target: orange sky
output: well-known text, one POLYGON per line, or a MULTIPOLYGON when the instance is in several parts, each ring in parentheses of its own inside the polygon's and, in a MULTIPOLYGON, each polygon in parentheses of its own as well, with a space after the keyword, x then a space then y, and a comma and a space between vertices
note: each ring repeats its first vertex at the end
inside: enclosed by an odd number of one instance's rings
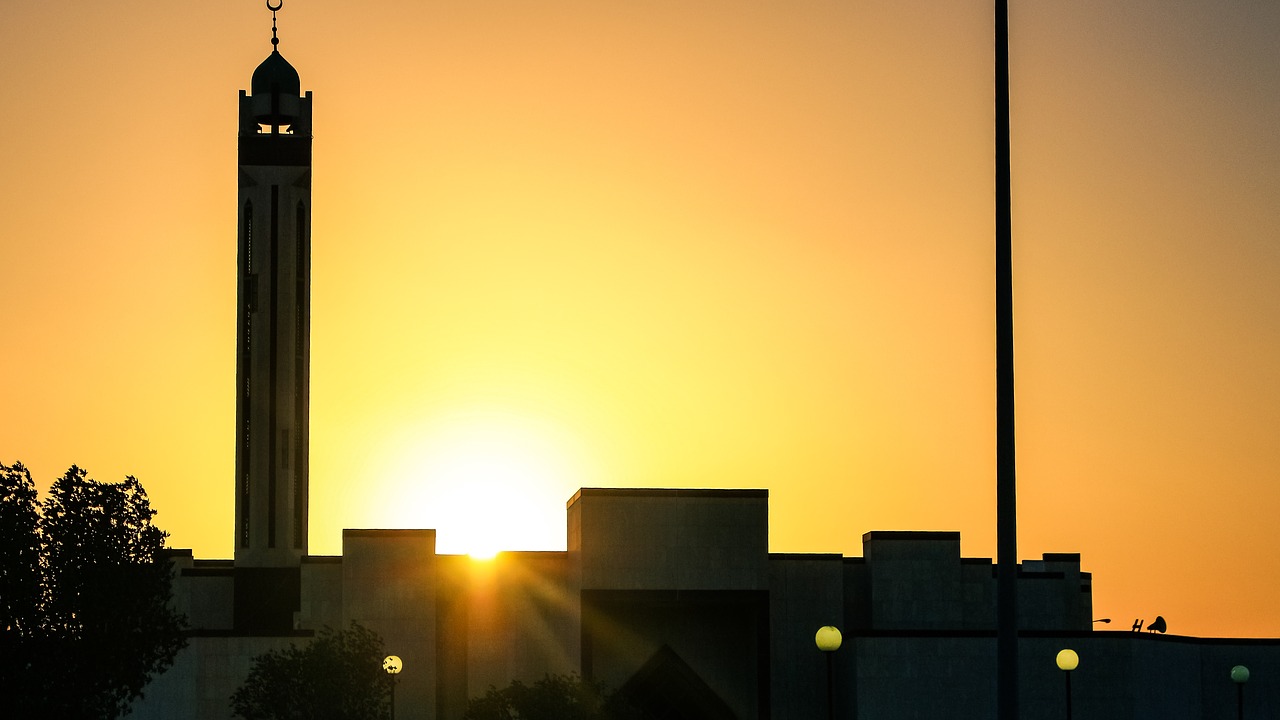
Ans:
MULTIPOLYGON (((578 486, 763 487, 771 491, 771 549, 861 554, 860 534, 871 529, 961 530, 966 556, 994 554, 993 120, 991 3, 899 0, 627 2, 544 0, 350 3, 290 0, 280 14, 281 49, 315 95, 311 552, 339 553, 341 527, 438 527, 441 550, 463 551, 473 530, 510 548, 564 548, 564 503, 578 486)), ((1011 1, 1020 555, 1078 551, 1095 577, 1095 613, 1121 625, 1162 613, 1174 634, 1278 636, 1280 472, 1280 6, 1270 0, 1011 1)), ((269 51, 270 16, 260 2, 7 2, 0 4, 0 324, 6 347, 0 358, 0 461, 28 463, 43 487, 74 462, 102 480, 139 475, 174 543, 207 558, 230 556, 233 508, 236 94, 269 51)))

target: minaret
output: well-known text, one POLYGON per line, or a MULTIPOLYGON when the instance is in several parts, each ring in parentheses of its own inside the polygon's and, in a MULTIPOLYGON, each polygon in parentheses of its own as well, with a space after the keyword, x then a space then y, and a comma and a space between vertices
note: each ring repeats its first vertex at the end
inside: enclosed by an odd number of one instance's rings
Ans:
POLYGON ((302 557, 307 554, 308 510, 310 240, 312 92, 300 97, 299 73, 279 53, 275 13, 283 3, 266 2, 273 15, 272 53, 253 71, 250 94, 239 92, 238 182, 238 271, 235 535, 234 554, 236 568, 290 568, 295 578, 302 557))

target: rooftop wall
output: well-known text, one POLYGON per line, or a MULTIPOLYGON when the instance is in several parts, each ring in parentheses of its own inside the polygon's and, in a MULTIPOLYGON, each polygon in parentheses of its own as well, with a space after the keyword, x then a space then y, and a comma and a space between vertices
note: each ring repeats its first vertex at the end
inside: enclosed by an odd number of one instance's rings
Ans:
POLYGON ((400 656, 405 667, 398 679, 396 694, 398 718, 429 718, 435 713, 437 688, 436 597, 437 578, 434 530, 349 530, 343 531, 342 582, 342 610, 344 622, 356 621, 382 636, 388 653, 400 656))
POLYGON ((761 490, 585 489, 580 490, 569 503, 569 538, 582 589, 664 589, 714 590, 765 589, 768 584, 768 491, 761 490))

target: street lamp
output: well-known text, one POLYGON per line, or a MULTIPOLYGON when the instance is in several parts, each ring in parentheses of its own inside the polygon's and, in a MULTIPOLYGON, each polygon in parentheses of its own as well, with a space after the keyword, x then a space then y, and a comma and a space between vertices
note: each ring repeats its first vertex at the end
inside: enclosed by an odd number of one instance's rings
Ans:
POLYGON ((1247 667, 1242 665, 1235 665, 1230 672, 1230 679, 1237 684, 1237 714, 1238 720, 1243 720, 1244 716, 1244 697, 1243 695, 1245 683, 1249 680, 1250 673, 1247 667))
POLYGON ((827 698, 828 720, 834 720, 833 673, 833 653, 841 647, 843 637, 837 627, 831 626, 823 626, 815 633, 815 642, 819 650, 823 652, 826 657, 827 673, 827 698))
POLYGON ((397 676, 403 668, 403 663, 400 657, 393 655, 387 655, 382 662, 382 668, 388 675, 391 685, 391 720, 395 720, 395 689, 397 676))
POLYGON ((1056 659, 1057 667, 1064 672, 1065 682, 1066 714, 1067 720, 1071 720, 1072 714, 1071 681, 1070 680, 1071 674, 1077 667, 1079 663, 1079 658, 1077 653, 1071 649, 1063 649, 1057 654, 1056 659))

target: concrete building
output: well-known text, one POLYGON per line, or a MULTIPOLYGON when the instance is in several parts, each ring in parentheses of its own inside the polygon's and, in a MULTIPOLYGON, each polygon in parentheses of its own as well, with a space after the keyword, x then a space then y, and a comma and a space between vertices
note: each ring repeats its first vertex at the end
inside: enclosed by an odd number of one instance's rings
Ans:
MULTIPOLYGON (((460 717, 468 699, 517 679, 531 682, 548 673, 574 673, 600 680, 655 718, 807 720, 827 716, 830 687, 835 718, 989 718, 995 716, 995 569, 990 558, 962 558, 958 532, 870 532, 863 535, 863 555, 769 553, 767 490, 581 489, 566 504, 566 552, 510 552, 486 562, 436 552, 434 530, 345 530, 342 556, 313 556, 307 553, 311 94, 301 95, 299 75, 274 48, 240 96, 235 552, 233 560, 203 560, 175 551, 175 603, 193 625, 189 645, 135 706, 131 718, 229 719, 229 697, 247 676, 253 656, 356 621, 378 632, 405 663, 396 694, 396 718, 444 720, 460 717), (828 624, 843 630, 844 645, 828 657, 815 647, 814 633, 828 624)), ((1023 719, 1065 717, 1064 683, 1053 657, 1065 646, 1080 653, 1072 694, 1078 718, 1236 718, 1236 688, 1228 677, 1232 665, 1249 665, 1248 718, 1280 716, 1280 641, 1199 639, 1142 633, 1093 631, 1092 580, 1076 554, 1049 553, 1021 564, 1018 581, 1023 719)))
MULTIPOLYGON (((468 699, 518 678, 530 683, 548 673, 581 673, 620 690, 656 718, 822 718, 826 711, 826 658, 813 644, 816 628, 833 624, 844 632, 844 645, 832 656, 836 718, 987 718, 993 716, 995 655, 994 564, 988 558, 962 558, 957 532, 871 532, 863 535, 863 556, 768 553, 768 493, 758 490, 582 489, 567 504, 567 551, 502 553, 492 562, 436 553, 432 530, 346 530, 342 557, 303 557, 299 566, 300 592, 291 625, 251 633, 236 627, 239 575, 233 561, 201 561, 179 554, 177 603, 197 628, 174 668, 153 683, 132 717, 229 718, 228 698, 247 674, 253 655, 290 642, 303 642, 317 628, 357 621, 379 632, 404 663, 397 695, 397 718, 459 718, 468 699)), ((1080 653, 1072 694, 1078 717, 1137 718, 1235 718, 1235 690, 1228 673, 1238 663, 1254 670, 1248 689, 1249 717, 1271 717, 1280 707, 1280 686, 1270 672, 1280 657, 1280 642, 1269 640, 1219 640, 1091 630, 1092 580, 1075 554, 1045 554, 1041 560, 1022 562, 1020 580, 1023 718, 1063 718, 1063 679, 1053 657, 1065 646, 1080 653)))

